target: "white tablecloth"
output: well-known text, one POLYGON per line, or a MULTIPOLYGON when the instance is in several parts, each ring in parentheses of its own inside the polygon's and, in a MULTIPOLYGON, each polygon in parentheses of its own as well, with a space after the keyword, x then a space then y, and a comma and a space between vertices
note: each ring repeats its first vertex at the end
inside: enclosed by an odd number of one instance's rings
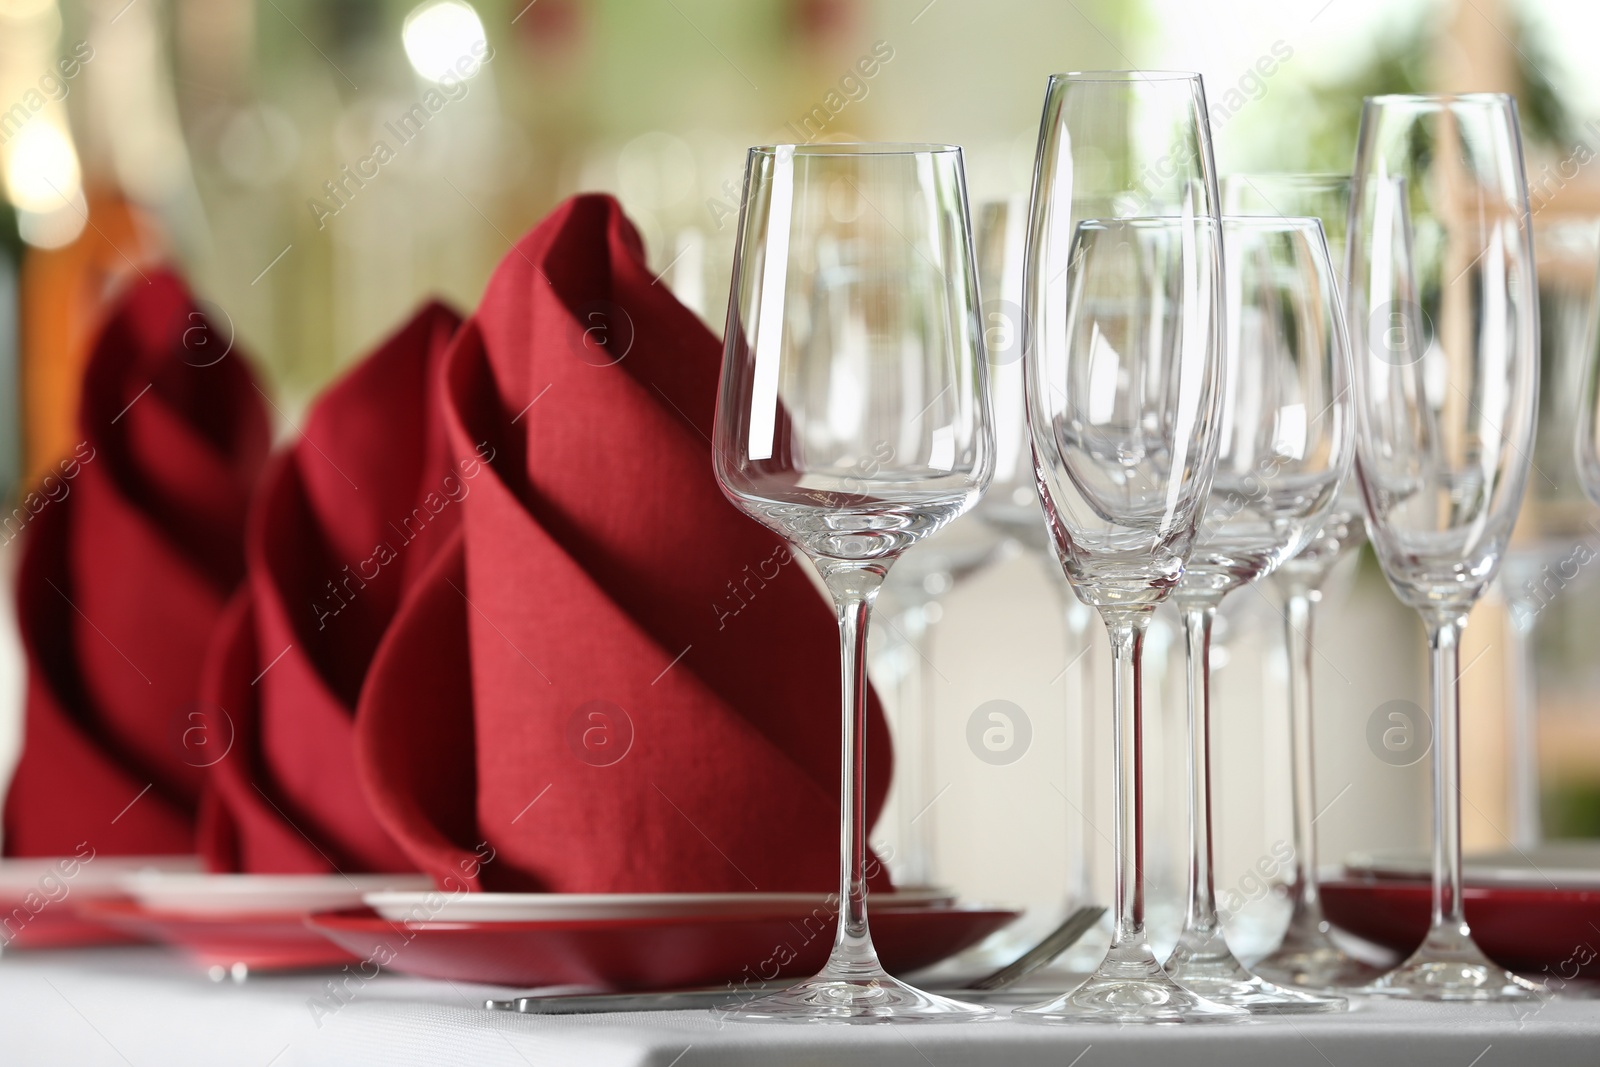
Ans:
POLYGON ((933 1026, 780 1026, 722 1023, 708 1011, 541 1017, 484 1011, 483 999, 512 991, 386 975, 365 983, 349 982, 348 1002, 331 1014, 321 1005, 328 976, 252 976, 242 983, 212 981, 178 957, 157 948, 7 954, 0 962, 0 1065, 179 1067, 190 1064, 278 1067, 330 1064, 504 1067, 703 1067, 754 1064, 882 1064, 888 1067, 1171 1065, 1175 1067, 1252 1067, 1257 1064, 1362 1067, 1394 1064, 1409 1067, 1597 1067, 1600 1063, 1600 1000, 1551 1000, 1536 1008, 1362 1002, 1348 1015, 1267 1020, 1224 1026, 1144 1027, 1049 1027, 1009 1021, 933 1026))

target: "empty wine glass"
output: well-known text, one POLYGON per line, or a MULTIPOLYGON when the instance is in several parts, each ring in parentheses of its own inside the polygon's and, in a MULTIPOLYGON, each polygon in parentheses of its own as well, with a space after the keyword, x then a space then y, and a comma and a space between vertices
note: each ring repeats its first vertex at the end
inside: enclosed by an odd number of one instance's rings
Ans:
POLYGON ((1212 849, 1210 653, 1215 612, 1228 594, 1262 578, 1304 547, 1331 511, 1350 463, 1354 443, 1348 357, 1339 297, 1320 222, 1313 218, 1228 216, 1223 221, 1227 265, 1227 346, 1221 445, 1216 473, 1193 551, 1174 598, 1184 620, 1189 666, 1188 721, 1190 802, 1190 856, 1186 924, 1165 968, 1175 980, 1211 999, 1257 1012, 1296 1013, 1344 1010, 1345 1000, 1276 986, 1247 971, 1226 944, 1216 903, 1212 849))
POLYGON ((1056 999, 1014 1012, 1017 1018, 1050 1021, 1179 1022, 1242 1017, 1240 1010, 1212 1003, 1181 986, 1165 973, 1147 941, 1143 875, 1143 734, 1140 669, 1145 631, 1155 607, 1170 595, 1182 576, 1214 470, 1220 437, 1222 318, 1222 233, 1203 89, 1198 74, 1127 71, 1055 75, 1050 81, 1040 135, 1028 232, 1024 309, 1026 390, 1036 479, 1057 555, 1078 597, 1099 611, 1111 638, 1116 838, 1113 939, 1104 960, 1086 982, 1056 999))
MULTIPOLYGON (((1291 818, 1294 859, 1290 919, 1278 948, 1252 966, 1255 973, 1277 984, 1322 989, 1364 984, 1377 974, 1371 966, 1347 953, 1334 941, 1322 909, 1318 881, 1315 821, 1319 813, 1315 785, 1313 690, 1312 682, 1314 609, 1322 600, 1323 586, 1336 565, 1358 550, 1365 539, 1359 485, 1354 477, 1347 477, 1322 524, 1303 549, 1281 564, 1271 577, 1283 599, 1288 673, 1291 818)), ((1223 181, 1224 210, 1236 215, 1317 217, 1322 222, 1335 279, 1342 297, 1351 181, 1349 174, 1232 174, 1223 181)))
MULTIPOLYGON (((1025 418, 1020 399, 1020 365, 1020 337, 1008 332, 1021 326, 997 321, 984 244, 992 205, 986 205, 977 212, 974 233, 995 447, 995 479, 975 508, 900 558, 886 580, 876 613, 882 623, 879 665, 891 695, 891 726, 895 744, 895 781, 888 809, 893 809, 896 883, 903 885, 937 885, 936 823, 928 806, 937 798, 935 700, 940 685, 949 681, 933 663, 933 643, 944 610, 943 600, 960 584, 991 566, 1014 549, 1020 529, 986 520, 985 512, 998 492, 1010 491, 999 483, 1003 472, 1014 470, 1019 444, 1026 453, 1026 429, 1015 429, 1025 418), (1017 385, 1013 396, 1007 372, 1013 370, 1017 385)), ((1029 515, 1042 534, 1042 524, 1030 490, 1029 515)), ((1007 962, 1034 942, 1029 941, 999 962, 1007 962)), ((1010 936, 1027 936, 1015 923, 1007 931, 1010 936)), ((985 943, 988 950, 1005 951, 1007 944, 985 943)))
POLYGON ((971 508, 991 477, 993 451, 961 150, 940 145, 822 144, 752 148, 748 156, 715 428, 714 464, 717 481, 735 506, 792 542, 812 560, 834 598, 843 653, 840 915, 830 961, 815 978, 730 1008, 732 1018, 853 1022, 971 1018, 988 1010, 926 993, 890 977, 879 962, 868 930, 865 875, 864 685, 867 626, 873 601, 891 564, 904 550, 971 508))
POLYGON ((1578 400, 1576 415, 1576 437, 1573 457, 1581 487, 1590 502, 1600 506, 1600 329, 1590 331, 1588 346, 1583 355, 1582 385, 1578 400))
POLYGON ((1504 94, 1381 96, 1367 99, 1362 112, 1353 188, 1347 287, 1358 405, 1358 468, 1372 544, 1396 596, 1419 612, 1428 632, 1433 733, 1433 894, 1430 930, 1412 957, 1368 987, 1371 992, 1434 1000, 1497 1000, 1530 997, 1533 987, 1488 959, 1472 940, 1462 901, 1459 676, 1459 644, 1469 611, 1495 576, 1522 499, 1533 444, 1539 369, 1537 303, 1528 201, 1515 103, 1504 94))
POLYGON ((1600 219, 1587 215, 1534 219, 1534 249, 1538 287, 1541 360, 1538 426, 1528 486, 1496 585, 1507 607, 1509 640, 1506 660, 1509 694, 1506 768, 1510 845, 1529 850, 1542 843, 1541 784, 1538 749, 1539 700, 1535 651, 1535 628, 1543 610, 1573 576, 1592 531, 1587 523, 1589 509, 1571 445, 1578 423, 1587 362, 1597 334, 1597 268, 1600 264, 1600 219))
MULTIPOLYGON (((1028 429, 1023 360, 1023 288, 1028 212, 1027 197, 1018 196, 983 204, 975 233, 996 446, 995 475, 973 515, 1052 567, 1056 566, 1047 525, 1041 511, 1028 429)), ((1093 609, 1073 595, 1066 581, 1051 583, 1060 596, 1066 643, 1060 682, 1067 696, 1063 699, 1068 725, 1064 757, 1065 781, 1069 804, 1067 854, 1069 876, 1061 918, 1077 907, 1095 903, 1094 835, 1089 815, 1094 801, 1092 753, 1093 657, 1085 654, 1096 616, 1093 609)), ((1110 919, 1104 917, 1105 934, 1109 937, 1110 919)), ((1078 945, 1094 940, 1087 935, 1078 945)))

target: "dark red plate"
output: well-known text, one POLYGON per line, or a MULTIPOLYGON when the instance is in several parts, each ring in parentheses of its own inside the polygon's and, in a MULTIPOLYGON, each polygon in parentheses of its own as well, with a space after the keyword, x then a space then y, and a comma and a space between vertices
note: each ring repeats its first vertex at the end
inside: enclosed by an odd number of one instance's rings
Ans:
POLYGON ((299 913, 238 914, 207 914, 152 911, 132 900, 87 901, 79 910, 85 919, 105 924, 141 939, 175 945, 203 967, 219 966, 231 970, 237 963, 252 971, 306 969, 344 966, 354 958, 305 925, 306 915, 299 913))
MULTIPOLYGON (((620 991, 680 988, 813 974, 825 963, 835 923, 808 917, 713 916, 610 920, 520 922, 400 922, 384 919, 365 908, 319 913, 307 923, 354 956, 412 975, 522 987, 573 985, 620 991)), ((1016 918, 1018 912, 971 907, 876 909, 871 914, 871 931, 883 964, 893 973, 906 973, 937 962, 973 945, 1016 918)))
MULTIPOLYGON (((1567 979, 1579 976, 1600 978, 1600 890, 1468 885, 1464 890, 1465 915, 1478 945, 1500 965, 1525 973, 1548 974, 1567 979)), ((1348 879, 1321 883, 1324 911, 1330 922, 1359 937, 1407 955, 1421 943, 1431 918, 1431 886, 1426 882, 1391 880, 1348 879)))

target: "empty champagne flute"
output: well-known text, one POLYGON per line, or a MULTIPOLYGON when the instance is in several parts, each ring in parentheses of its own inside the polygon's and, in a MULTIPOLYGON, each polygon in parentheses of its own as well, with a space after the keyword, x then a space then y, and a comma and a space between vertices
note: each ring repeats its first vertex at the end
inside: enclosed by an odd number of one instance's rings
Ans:
POLYGON ((1431 1000, 1501 1000, 1531 997, 1533 986, 1488 959, 1472 940, 1462 901, 1459 676, 1459 644, 1469 611, 1496 575, 1523 496, 1533 444, 1539 372, 1537 301, 1528 199, 1515 103, 1505 94, 1379 96, 1367 99, 1362 112, 1352 197, 1347 284, 1358 410, 1358 467, 1370 538, 1395 595, 1418 611, 1428 632, 1433 733, 1433 891, 1430 930, 1412 957, 1365 989, 1371 992, 1431 1000))
POLYGON ((1190 805, 1190 857, 1185 927, 1165 966, 1172 978, 1212 1000, 1262 1013, 1300 1013, 1344 1010, 1345 1000, 1277 986, 1247 971, 1226 944, 1216 901, 1212 846, 1210 654, 1215 613, 1227 594, 1265 577, 1306 545, 1332 510, 1350 464, 1354 442, 1348 356, 1340 300, 1320 222, 1314 218, 1228 216, 1223 221, 1227 275, 1227 344, 1221 444, 1216 472, 1194 549, 1174 598, 1184 620, 1189 668, 1188 717, 1190 805))
POLYGON ((1052 1001, 1014 1011, 1016 1018, 1058 1022, 1184 1022, 1243 1017, 1246 1013, 1202 998, 1169 978, 1151 950, 1145 925, 1141 660, 1145 632, 1154 609, 1174 591, 1185 570, 1216 462, 1222 393, 1222 232, 1203 88, 1198 74, 1125 71, 1055 75, 1050 81, 1041 128, 1029 222, 1024 292, 1025 380, 1036 480, 1056 553, 1078 597, 1099 611, 1111 640, 1114 748, 1115 928, 1107 955, 1086 982, 1052 1001))
POLYGON ((887 975, 873 947, 867 923, 865 868, 864 692, 867 624, 883 576, 902 551, 972 508, 991 476, 993 450, 961 151, 948 145, 820 144, 756 147, 748 155, 715 427, 714 463, 717 480, 733 505, 792 542, 812 560, 835 600, 841 638, 842 708, 840 916, 830 959, 819 975, 779 992, 729 1007, 738 1019, 857 1022, 972 1018, 988 1010, 923 992, 887 975))
MULTIPOLYGON (((1282 563, 1270 577, 1282 596, 1288 672, 1291 816, 1294 857, 1290 920, 1278 948, 1254 964, 1252 971, 1275 984, 1324 989, 1363 984, 1377 975, 1373 967, 1347 953, 1333 939, 1321 906, 1315 824, 1319 811, 1315 784, 1312 638, 1315 608, 1322 600, 1324 585, 1336 565, 1357 551, 1365 540, 1359 487, 1354 477, 1347 477, 1322 525, 1303 549, 1282 563)), ((1223 180, 1224 210, 1237 215, 1318 217, 1322 224, 1337 285, 1342 298, 1351 182, 1350 174, 1316 173, 1232 174, 1223 180)))

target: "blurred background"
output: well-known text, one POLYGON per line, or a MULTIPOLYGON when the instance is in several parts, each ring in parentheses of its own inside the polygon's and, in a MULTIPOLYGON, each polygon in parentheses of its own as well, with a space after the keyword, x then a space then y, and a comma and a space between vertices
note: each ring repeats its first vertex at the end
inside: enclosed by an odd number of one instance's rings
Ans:
MULTIPOLYGON (((1600 242, 1600 72, 1587 53, 1600 34, 1600 6, 1578 0, 864 0, 0 0, 0 488, 8 515, 36 476, 72 447, 77 384, 97 309, 119 284, 156 262, 177 263, 216 324, 271 384, 286 433, 318 390, 432 294, 470 309, 510 244, 567 194, 612 191, 639 225, 661 279, 720 336, 746 146, 818 139, 937 140, 965 146, 972 206, 1027 193, 1046 75, 1068 69, 1163 67, 1203 72, 1221 171, 1348 170, 1363 95, 1416 90, 1508 90, 1520 100, 1539 247, 1545 333, 1545 406, 1529 502, 1499 591, 1475 615, 1464 656, 1468 847, 1600 834, 1600 604, 1588 562, 1600 557, 1600 529, 1577 489, 1570 454, 1578 377, 1595 344, 1595 270, 1600 242)), ((1050 907, 1079 879, 1108 885, 1109 775, 1082 771, 1108 765, 1102 633, 1072 607, 1053 559, 971 522, 908 555, 875 639, 874 675, 893 702, 902 773, 875 838, 902 879, 941 881, 972 895, 1050 907), (1012 732, 1000 750, 980 741, 998 708, 1012 732)), ((1315 640, 1321 856, 1421 844, 1427 831, 1425 746, 1407 763, 1372 749, 1369 728, 1393 703, 1425 700, 1422 632, 1363 554, 1332 582, 1315 640)), ((1219 886, 1232 910, 1275 915, 1258 863, 1289 837, 1284 655, 1275 593, 1231 597, 1216 655, 1219 886)), ((1149 643, 1154 895, 1180 898, 1182 656, 1170 622, 1149 643)), ((21 669, 12 640, 0 643, 0 780, 15 753, 21 669)))

